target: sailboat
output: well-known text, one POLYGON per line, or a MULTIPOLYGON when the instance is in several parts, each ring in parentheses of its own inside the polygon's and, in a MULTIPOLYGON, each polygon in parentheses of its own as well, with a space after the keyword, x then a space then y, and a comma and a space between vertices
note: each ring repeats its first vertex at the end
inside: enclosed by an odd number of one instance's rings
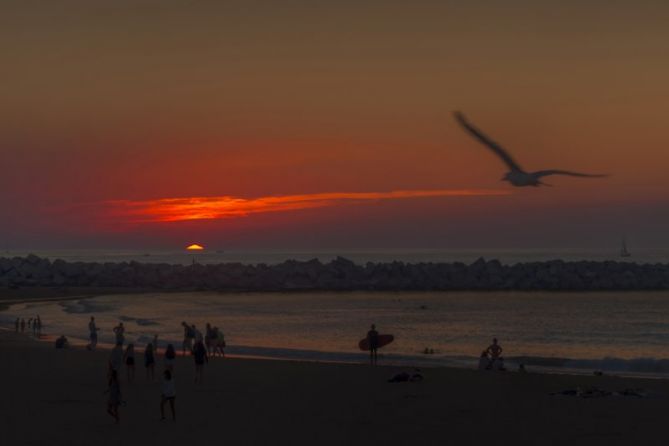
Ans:
POLYGON ((626 238, 624 237, 623 236, 622 242, 621 249, 620 253, 621 257, 630 257, 631 255, 627 248, 626 238))

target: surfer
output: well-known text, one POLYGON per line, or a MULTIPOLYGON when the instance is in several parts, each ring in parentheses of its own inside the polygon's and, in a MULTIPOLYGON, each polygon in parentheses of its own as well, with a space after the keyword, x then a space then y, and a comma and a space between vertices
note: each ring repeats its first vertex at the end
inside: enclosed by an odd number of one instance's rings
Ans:
POLYGON ((367 338, 369 346, 370 356, 370 364, 374 366, 377 362, 378 338, 379 334, 376 330, 375 324, 372 324, 370 329, 367 334, 367 338))

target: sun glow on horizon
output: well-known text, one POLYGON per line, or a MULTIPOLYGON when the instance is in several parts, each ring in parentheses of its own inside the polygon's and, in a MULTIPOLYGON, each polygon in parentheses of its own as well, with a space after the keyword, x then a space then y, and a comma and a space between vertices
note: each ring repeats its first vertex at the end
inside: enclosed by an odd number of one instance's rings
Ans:
POLYGON ((205 249, 204 246, 203 246, 199 244, 192 244, 187 247, 186 246, 186 250, 193 251, 200 251, 205 249))

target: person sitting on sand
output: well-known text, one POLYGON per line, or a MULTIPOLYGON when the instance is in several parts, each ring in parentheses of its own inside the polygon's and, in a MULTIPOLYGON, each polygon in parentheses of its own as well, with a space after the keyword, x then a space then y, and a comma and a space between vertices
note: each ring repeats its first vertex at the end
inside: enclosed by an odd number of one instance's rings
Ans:
POLYGON ((491 364, 494 365, 494 363, 501 355, 503 351, 502 347, 498 344, 498 342, 497 338, 494 338, 491 345, 486 349, 486 352, 491 355, 490 356, 491 360, 491 364))
POLYGON ((370 355, 370 364, 375 365, 377 362, 378 338, 379 334, 376 330, 375 324, 372 324, 370 329, 367 334, 367 340, 369 345, 370 355))
POLYGON ((154 375, 155 363, 155 359, 153 350, 153 346, 150 342, 145 349, 144 356, 147 380, 155 381, 154 375))
POLYGON ((175 383, 171 371, 165 369, 161 386, 161 402, 160 406, 161 414, 161 420, 165 420, 164 409, 165 402, 169 402, 172 414, 173 420, 176 420, 175 409, 175 400, 176 396, 175 383))
POLYGON ((124 362, 126 366, 128 383, 132 382, 134 378, 135 372, 135 358, 134 345, 133 343, 129 343, 126 349, 124 356, 124 362))
POLYGON ((478 370, 486 370, 490 369, 490 359, 489 359, 487 350, 483 350, 481 354, 479 360, 478 366, 478 370))
POLYGON ((184 338, 182 348, 183 346, 183 355, 186 356, 186 350, 192 353, 193 341, 195 334, 191 327, 184 321, 180 324, 184 327, 184 338))
POLYGON ((109 367, 110 371, 114 371, 118 373, 120 372, 122 366, 124 354, 122 346, 117 344, 111 351, 109 359, 109 367))
POLYGON ((491 365, 492 370, 497 371, 506 371, 506 369, 504 365, 504 358, 500 356, 496 359, 496 360, 492 362, 492 367, 491 365))
POLYGON ((93 351, 96 347, 98 340, 98 333, 96 333, 100 330, 96 327, 95 319, 92 315, 88 324, 89 334, 90 344, 89 342, 88 349, 93 351))
POLYGON ((164 365, 166 370, 172 372, 173 372, 174 368, 174 365, 176 354, 174 347, 172 344, 168 344, 164 354, 164 365))
POLYGON ((112 416, 115 420, 116 424, 120 423, 119 422, 119 407, 121 403, 121 393, 120 384, 118 379, 118 375, 116 370, 111 370, 109 375, 108 388, 107 393, 109 394, 108 399, 107 409, 107 413, 112 416))
POLYGON ((208 357, 206 349, 202 341, 196 343, 193 349, 193 355, 195 363, 195 383, 203 383, 203 371, 205 362, 208 362, 208 357))
POLYGON ((60 337, 56 339, 55 344, 55 348, 60 349, 66 348, 69 346, 68 339, 63 335, 60 336, 60 337))

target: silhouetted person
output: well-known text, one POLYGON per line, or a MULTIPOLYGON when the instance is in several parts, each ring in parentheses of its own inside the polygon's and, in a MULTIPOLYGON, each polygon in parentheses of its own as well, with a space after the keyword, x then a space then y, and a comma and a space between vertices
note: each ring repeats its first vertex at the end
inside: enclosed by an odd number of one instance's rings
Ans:
POLYGON ((155 379, 154 375, 155 363, 155 359, 153 350, 153 346, 150 342, 146 347, 144 354, 147 381, 148 380, 154 381, 155 379))
POLYGON ((63 335, 60 336, 60 337, 56 339, 55 344, 55 348, 59 349, 63 349, 68 347, 69 345, 67 338, 63 335))
POLYGON ((203 370, 205 362, 208 362, 208 357, 206 349, 202 341, 196 343, 193 349, 193 354, 195 365, 195 383, 203 383, 203 370))
POLYGON ((370 353, 370 364, 375 365, 377 362, 378 338, 379 334, 376 330, 375 324, 372 324, 370 329, 367 334, 367 340, 369 345, 370 353))
POLYGON ((119 407, 121 403, 121 392, 118 374, 116 370, 110 370, 107 393, 109 394, 108 397, 107 411, 115 420, 118 425, 119 422, 119 407))
POLYGON ((124 342, 124 335, 125 329, 123 323, 124 322, 120 322, 118 326, 114 327, 113 331, 115 334, 115 343, 122 346, 124 342))
POLYGON ((39 337, 41 336, 42 324, 42 323, 41 319, 39 315, 37 315, 34 325, 34 331, 36 336, 39 337))
POLYGON ((120 373, 123 361, 124 353, 121 345, 115 345, 113 349, 111 350, 109 358, 109 363, 108 361, 110 371, 112 370, 120 373))
POLYGON ((215 338, 214 342, 215 344, 214 351, 215 355, 217 351, 221 357, 225 357, 224 349, 226 345, 224 335, 222 331, 217 327, 213 328, 215 338))
POLYGON ((164 363, 165 369, 171 372, 173 372, 174 368, 174 365, 176 354, 174 346, 172 344, 168 344, 168 345, 165 351, 164 358, 164 363))
POLYGON ((497 337, 492 340, 492 344, 486 349, 486 353, 490 354, 490 360, 491 368, 495 369, 498 364, 494 364, 499 360, 501 355, 503 351, 502 347, 498 343, 497 337))
POLYGON ((182 346, 183 350, 183 355, 185 356, 187 350, 192 353, 193 343, 193 339, 195 335, 194 331, 185 321, 181 323, 184 328, 184 338, 182 346))
POLYGON ((126 366, 128 383, 132 382, 134 378, 135 372, 135 356, 134 345, 133 343, 129 343, 125 351, 124 356, 124 362, 126 366))
POLYGON ((24 318, 22 318, 21 321, 20 325, 21 331, 22 334, 25 330, 26 323, 24 318))
POLYGON ((214 345, 215 335, 212 327, 210 323, 206 323, 205 335, 204 339, 206 348, 209 355, 211 355, 213 350, 214 345))
POLYGON ((164 409, 165 402, 169 402, 172 414, 173 420, 176 420, 175 409, 175 400, 176 396, 175 383, 171 371, 165 370, 163 374, 163 378, 161 388, 161 402, 160 406, 161 414, 161 420, 165 420, 164 409))
POLYGON ((90 350, 94 350, 96 347, 98 340, 98 333, 96 333, 100 330, 96 327, 95 319, 92 315, 91 317, 88 326, 90 343, 88 347, 90 350))
POLYGON ((16 318, 15 325, 15 331, 18 333, 20 329, 20 318, 16 318))
POLYGON ((487 350, 483 350, 481 354, 479 360, 478 366, 478 370, 486 370, 490 368, 490 359, 489 359, 487 350))
POLYGON ((153 346, 154 354, 157 355, 158 355, 158 334, 155 334, 152 342, 153 346))

